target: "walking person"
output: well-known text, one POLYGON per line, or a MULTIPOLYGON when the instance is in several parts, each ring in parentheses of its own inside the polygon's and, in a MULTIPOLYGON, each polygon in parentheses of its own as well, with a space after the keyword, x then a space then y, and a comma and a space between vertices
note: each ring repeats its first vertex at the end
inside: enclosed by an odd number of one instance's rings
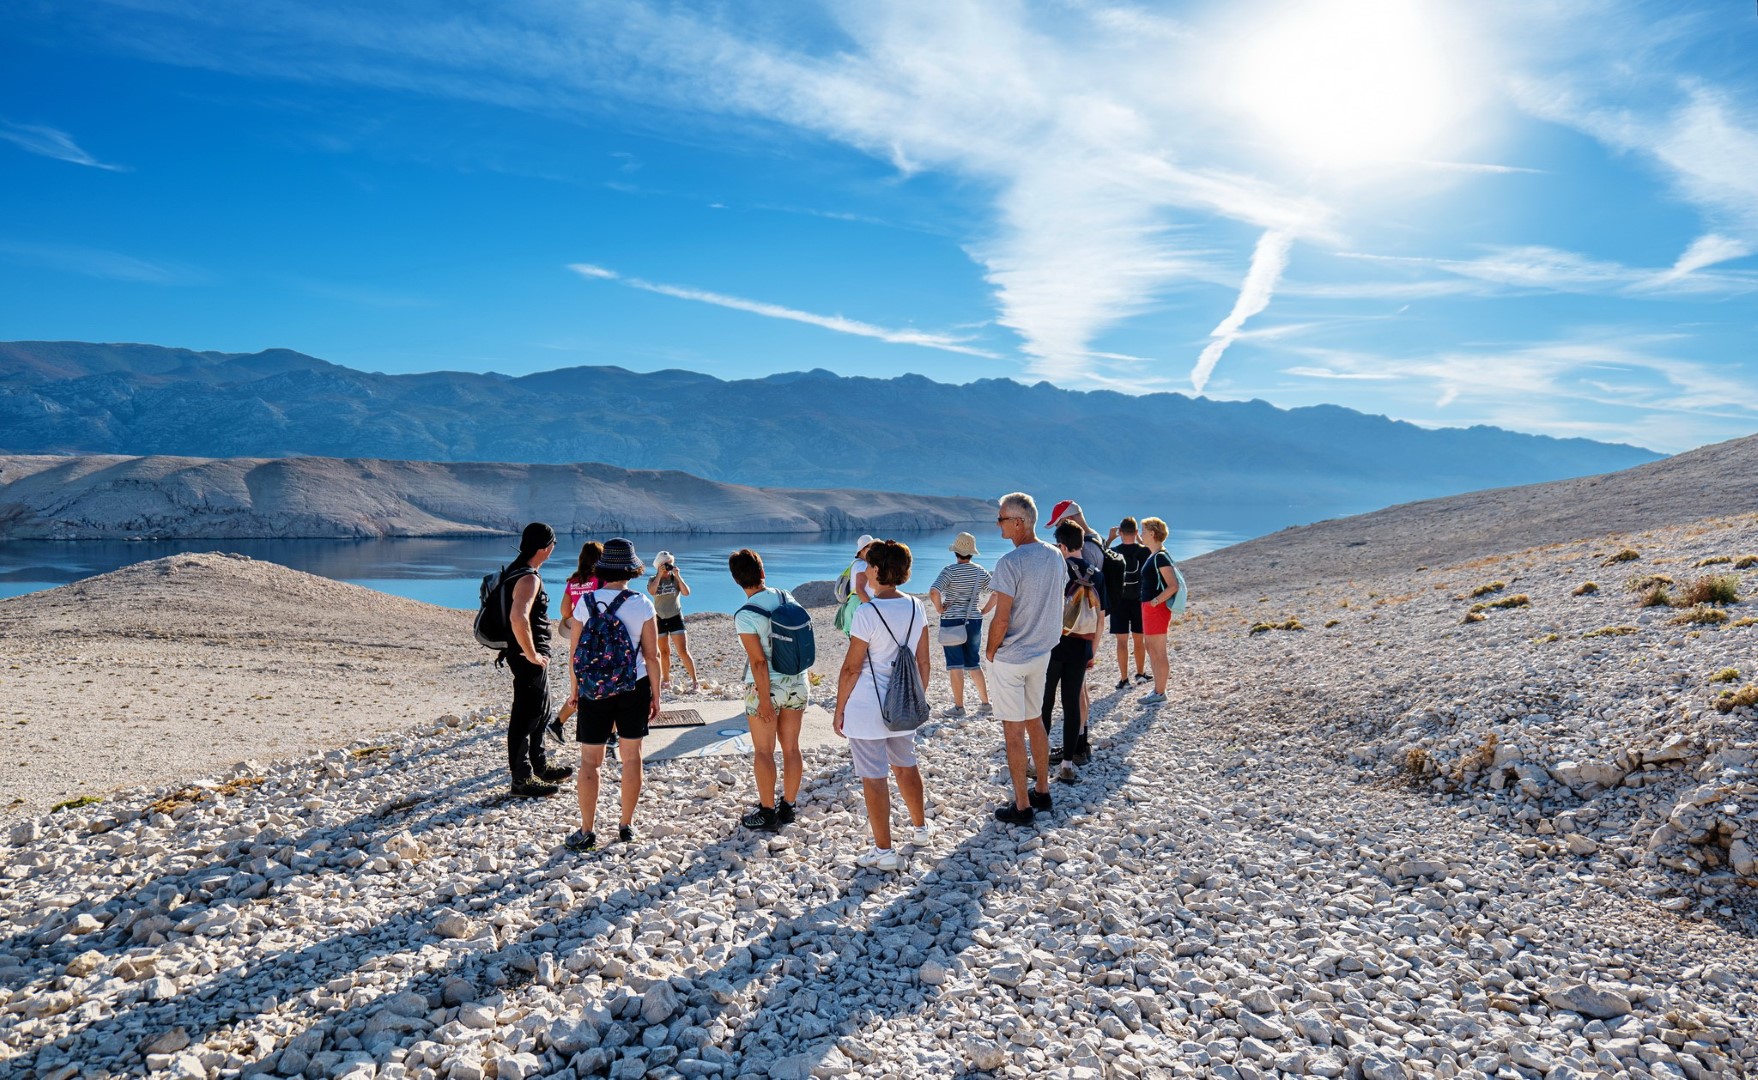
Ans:
POLYGON ((518 797, 541 797, 557 793, 557 783, 573 772, 566 766, 550 767, 546 760, 543 732, 551 717, 552 708, 547 682, 551 632, 547 599, 540 570, 555 549, 556 535, 547 523, 531 522, 522 531, 518 558, 503 571, 501 588, 511 588, 507 619, 515 647, 504 654, 513 678, 513 700, 509 712, 507 741, 511 795, 518 797))
MULTIPOLYGON (((576 568, 565 583, 559 628, 564 635, 570 634, 573 626, 573 612, 582 594, 598 587, 600 583, 595 570, 597 562, 602 553, 602 545, 596 541, 588 540, 582 544, 576 568)), ((565 722, 575 713, 576 705, 573 695, 568 695, 549 728, 557 742, 565 742, 565 722)))
POLYGON ((692 658, 688 650, 685 626, 681 611, 681 599, 690 596, 690 588, 678 568, 674 556, 668 551, 660 551, 655 558, 655 576, 650 580, 647 591, 653 600, 656 613, 656 630, 659 641, 660 681, 662 685, 670 686, 670 653, 673 646, 691 683, 691 692, 696 692, 699 686, 692 658))
POLYGON ((974 683, 981 703, 977 715, 988 715, 991 710, 986 682, 981 667, 981 634, 983 617, 995 604, 992 596, 984 603, 982 595, 989 587, 990 573, 972 560, 978 553, 975 537, 967 532, 960 532, 950 547, 956 561, 943 567, 930 589, 929 596, 939 616, 939 639, 943 649, 954 702, 949 715, 955 717, 966 716, 964 682, 967 672, 974 683))
POLYGON ((1008 766, 1014 794, 1014 801, 995 810, 995 820, 1018 825, 1032 824, 1036 811, 1050 812, 1053 803, 1048 789, 1049 741, 1040 718, 1049 655, 1061 639, 1064 586, 1068 576, 1061 550, 1039 540, 1035 532, 1037 509, 1033 498, 1019 491, 1000 499, 997 524, 1002 537, 1015 545, 998 560, 990 582, 995 601, 985 649, 988 682, 995 713, 1002 722, 1008 766), (1036 776, 1036 788, 1028 791, 1026 772, 1028 749, 1036 776))
POLYGON ((634 840, 632 824, 643 781, 642 742, 660 711, 661 701, 654 608, 649 598, 627 587, 645 569, 629 539, 616 538, 606 541, 596 568, 601 587, 584 593, 574 613, 575 622, 570 633, 570 694, 578 699, 577 741, 580 745, 581 765, 576 784, 581 827, 564 842, 570 851, 593 851, 597 845, 595 824, 605 746, 614 731, 622 743, 619 842, 634 840))
POLYGON ((808 695, 808 677, 805 671, 789 674, 776 671, 773 614, 790 598, 780 590, 767 588, 763 561, 757 552, 747 548, 734 552, 728 559, 729 571, 749 600, 734 616, 735 628, 747 657, 745 709, 753 747, 753 766, 759 805, 740 820, 743 827, 771 832, 795 820, 795 807, 803 773, 800 737, 808 695), (778 743, 782 753, 781 790, 777 797, 775 755, 778 743))
POLYGON ((846 635, 850 633, 854 613, 858 606, 872 598, 869 565, 866 559, 869 547, 875 542, 871 534, 862 534, 855 543, 855 555, 849 567, 840 575, 836 585, 835 596, 840 606, 835 617, 835 627, 846 635))
POLYGON ((1078 524, 1065 519, 1055 530, 1054 537, 1064 557, 1067 580, 1063 590, 1062 636, 1050 653, 1042 701, 1042 722, 1046 738, 1050 735, 1058 688, 1063 706, 1063 736, 1061 748, 1052 750, 1050 761, 1063 763, 1062 779, 1072 781, 1075 777, 1073 766, 1087 764, 1091 753, 1086 716, 1081 705, 1087 670, 1095 664, 1095 643, 1102 624, 1098 600, 1098 571, 1082 555, 1085 537, 1078 524))
POLYGON ((1169 672, 1169 662, 1166 637, 1172 613, 1171 606, 1180 588, 1174 562, 1163 546, 1170 532, 1165 522, 1157 517, 1147 517, 1141 523, 1142 535, 1150 552, 1149 558, 1143 565, 1141 581, 1142 618, 1147 648, 1153 672, 1153 690, 1140 700, 1144 706, 1156 706, 1165 703, 1169 672))
MULTIPOLYGON (((1138 540, 1139 531, 1134 517, 1126 517, 1107 535, 1106 548, 1121 556, 1123 563, 1115 582, 1107 580, 1107 592, 1114 595, 1116 600, 1109 608, 1109 630, 1115 639, 1119 678, 1115 687, 1122 690, 1130 685, 1130 650, 1133 642, 1135 677, 1136 681, 1149 681, 1152 677, 1146 673, 1147 659, 1142 617, 1142 568, 1152 551, 1138 540)), ((1108 559, 1105 565, 1108 571, 1115 566, 1115 561, 1108 559)))
POLYGON ((873 599, 861 605, 855 614, 848 650, 839 674, 837 699, 833 720, 834 731, 849 741, 854 770, 861 782, 874 847, 856 858, 857 866, 893 871, 903 868, 904 859, 892 846, 890 776, 895 777, 912 825, 912 846, 919 848, 929 845, 934 831, 925 818, 925 796, 915 748, 915 731, 893 731, 885 722, 884 705, 899 655, 913 656, 922 687, 926 687, 930 668, 930 651, 926 632, 927 618, 920 602, 898 590, 909 578, 912 555, 907 545, 894 541, 878 541, 870 545, 868 559, 874 587, 873 599))

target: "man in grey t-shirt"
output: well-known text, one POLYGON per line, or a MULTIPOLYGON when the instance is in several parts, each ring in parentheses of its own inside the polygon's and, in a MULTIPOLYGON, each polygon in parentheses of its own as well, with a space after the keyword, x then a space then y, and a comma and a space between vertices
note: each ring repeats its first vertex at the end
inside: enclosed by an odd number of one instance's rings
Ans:
POLYGON ((995 811, 995 819, 1012 824, 1032 824, 1037 810, 1048 812, 1053 804, 1048 790, 1049 736, 1039 721, 1049 654, 1061 639, 1063 600, 1067 571, 1061 551, 1035 537, 1036 504, 1028 494, 1015 492, 1000 499, 997 523, 1003 537, 1015 546, 998 560, 990 584, 995 602, 985 653, 991 699, 996 717, 1003 721, 1007 760, 1016 798, 995 811), (1028 791, 1026 769, 1028 743, 1037 778, 1036 790, 1028 791))

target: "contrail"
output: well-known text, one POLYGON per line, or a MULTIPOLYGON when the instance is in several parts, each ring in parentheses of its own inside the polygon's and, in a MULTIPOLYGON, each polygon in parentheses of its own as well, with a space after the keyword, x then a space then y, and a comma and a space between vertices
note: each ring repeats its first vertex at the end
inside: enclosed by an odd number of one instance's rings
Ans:
POLYGON ((1293 237, 1289 232, 1273 229, 1265 232, 1256 245, 1251 263, 1232 311, 1211 333, 1212 341, 1204 348, 1191 374, 1191 380, 1195 393, 1201 394, 1222 354, 1234 340, 1247 320, 1265 309, 1286 266, 1293 237))

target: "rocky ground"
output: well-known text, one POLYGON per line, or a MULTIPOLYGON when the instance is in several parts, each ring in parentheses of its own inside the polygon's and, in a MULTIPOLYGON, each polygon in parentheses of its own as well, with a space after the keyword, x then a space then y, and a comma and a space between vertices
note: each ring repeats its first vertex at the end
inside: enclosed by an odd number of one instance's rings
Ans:
MULTIPOLYGON (((897 874, 855 868, 866 838, 859 791, 839 750, 812 753, 799 822, 775 838, 743 832, 734 819, 752 793, 742 761, 687 759, 652 766, 634 843, 579 857, 562 849, 571 803, 504 801, 499 694, 481 688, 479 705, 315 758, 260 765, 15 822, 0 891, 0 1069, 50 1080, 80 1075, 441 1077, 618 1076, 1297 1076, 1706 1077, 1758 1072, 1758 870, 1751 866, 1758 791, 1758 690, 1758 516, 1747 515, 1444 563, 1324 578, 1288 570, 1250 574, 1223 555, 1192 563, 1193 616, 1175 630, 1173 704, 1151 711, 1102 662, 1095 677, 1095 758, 1035 829, 997 826, 1000 734, 989 720, 938 720, 921 739, 931 815, 941 832, 897 874), (1674 600, 1704 578, 1726 576, 1737 600, 1698 607, 1645 607, 1631 580, 1653 575, 1674 600)), ((729 680, 734 646, 724 616, 690 624, 712 681, 729 680)), ((825 672, 835 669, 838 639, 823 631, 825 672)))

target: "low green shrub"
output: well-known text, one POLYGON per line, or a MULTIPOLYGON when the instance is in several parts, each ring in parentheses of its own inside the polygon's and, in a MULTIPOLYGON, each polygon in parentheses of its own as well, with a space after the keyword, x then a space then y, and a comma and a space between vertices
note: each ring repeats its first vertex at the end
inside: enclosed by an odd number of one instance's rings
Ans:
POLYGON ((1738 588, 1740 583, 1738 577, 1730 574, 1706 576, 1695 580, 1685 586, 1679 597, 1679 603, 1683 605, 1725 605, 1738 603, 1740 599, 1738 588))
POLYGON ((1634 626, 1608 626, 1583 633, 1583 638, 1590 638, 1620 636, 1624 636, 1638 633, 1638 628, 1634 626))
POLYGON ((1714 702, 1715 709, 1722 713, 1727 713, 1736 708, 1758 706, 1758 684, 1749 684, 1737 690, 1727 690, 1722 692, 1714 702))
POLYGON ((1720 670, 1708 678, 1711 683, 1730 683, 1738 680, 1740 673, 1738 668, 1728 667, 1720 670))

